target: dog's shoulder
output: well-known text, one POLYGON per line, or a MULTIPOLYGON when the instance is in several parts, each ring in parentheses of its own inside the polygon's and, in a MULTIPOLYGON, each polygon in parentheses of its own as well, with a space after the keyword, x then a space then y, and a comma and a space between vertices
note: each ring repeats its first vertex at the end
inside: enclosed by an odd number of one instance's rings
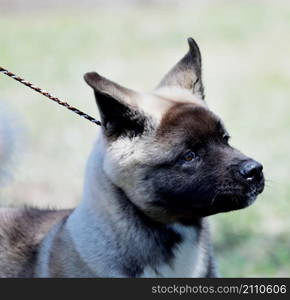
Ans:
POLYGON ((31 276, 29 273, 34 257, 37 252, 38 247, 40 243, 49 230, 53 227, 53 225, 60 221, 71 213, 71 210, 45 210, 21 208, 0 208, 0 277, 8 277, 31 276))

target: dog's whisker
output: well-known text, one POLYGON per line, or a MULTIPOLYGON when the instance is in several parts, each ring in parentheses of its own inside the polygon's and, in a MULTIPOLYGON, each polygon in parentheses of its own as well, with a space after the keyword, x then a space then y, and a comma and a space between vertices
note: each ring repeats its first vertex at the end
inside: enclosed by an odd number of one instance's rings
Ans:
POLYGON ((219 193, 219 191, 216 191, 216 192, 213 197, 211 201, 210 207, 211 206, 212 206, 215 200, 219 193))
POLYGON ((278 188, 278 187, 274 185, 275 186, 271 185, 265 184, 265 188, 273 190, 277 190, 278 188))

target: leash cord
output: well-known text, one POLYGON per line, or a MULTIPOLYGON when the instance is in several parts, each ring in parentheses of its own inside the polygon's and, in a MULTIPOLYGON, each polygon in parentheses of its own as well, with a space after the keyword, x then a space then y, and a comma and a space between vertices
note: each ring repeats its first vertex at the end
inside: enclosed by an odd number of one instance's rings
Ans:
POLYGON ((63 106, 69 110, 82 117, 97 125, 101 126, 101 122, 97 120, 89 115, 72 106, 56 97, 36 86, 22 78, 16 75, 4 68, 0 66, 0 72, 29 87, 30 88, 46 97, 62 106, 63 106))

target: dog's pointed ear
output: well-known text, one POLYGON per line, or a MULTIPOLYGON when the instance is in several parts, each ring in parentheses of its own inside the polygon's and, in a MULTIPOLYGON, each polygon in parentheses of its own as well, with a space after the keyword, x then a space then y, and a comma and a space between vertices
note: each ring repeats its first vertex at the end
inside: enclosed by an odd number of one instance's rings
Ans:
POLYGON ((144 131, 145 123, 145 117, 137 108, 133 106, 135 102, 135 97, 138 97, 138 93, 132 90, 123 87, 101 76, 95 72, 89 72, 84 75, 84 78, 88 85, 93 88, 97 104, 99 109, 102 125, 106 136, 110 137, 128 136, 132 137, 140 134, 144 131))
POLYGON ((200 98, 204 100, 204 88, 202 82, 202 77, 201 54, 199 48, 196 42, 192 38, 188 38, 189 50, 183 58, 168 72, 162 80, 157 87, 157 89, 163 87, 177 87, 189 90, 200 98))

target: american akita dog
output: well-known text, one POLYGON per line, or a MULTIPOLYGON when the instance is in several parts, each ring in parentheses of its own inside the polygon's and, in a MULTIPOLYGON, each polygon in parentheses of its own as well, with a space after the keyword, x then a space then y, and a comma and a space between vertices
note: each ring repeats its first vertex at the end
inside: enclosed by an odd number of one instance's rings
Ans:
POLYGON ((87 165, 83 199, 74 210, 57 211, 3 208, 0 214, 0 276, 5 277, 216 277, 206 216, 243 208, 251 204, 264 187, 262 165, 229 145, 229 135, 218 117, 209 110, 204 100, 200 51, 195 41, 190 38, 188 52, 168 73, 153 92, 144 94, 125 88, 93 72, 85 75, 85 81, 93 88, 102 121, 102 129, 87 165))

